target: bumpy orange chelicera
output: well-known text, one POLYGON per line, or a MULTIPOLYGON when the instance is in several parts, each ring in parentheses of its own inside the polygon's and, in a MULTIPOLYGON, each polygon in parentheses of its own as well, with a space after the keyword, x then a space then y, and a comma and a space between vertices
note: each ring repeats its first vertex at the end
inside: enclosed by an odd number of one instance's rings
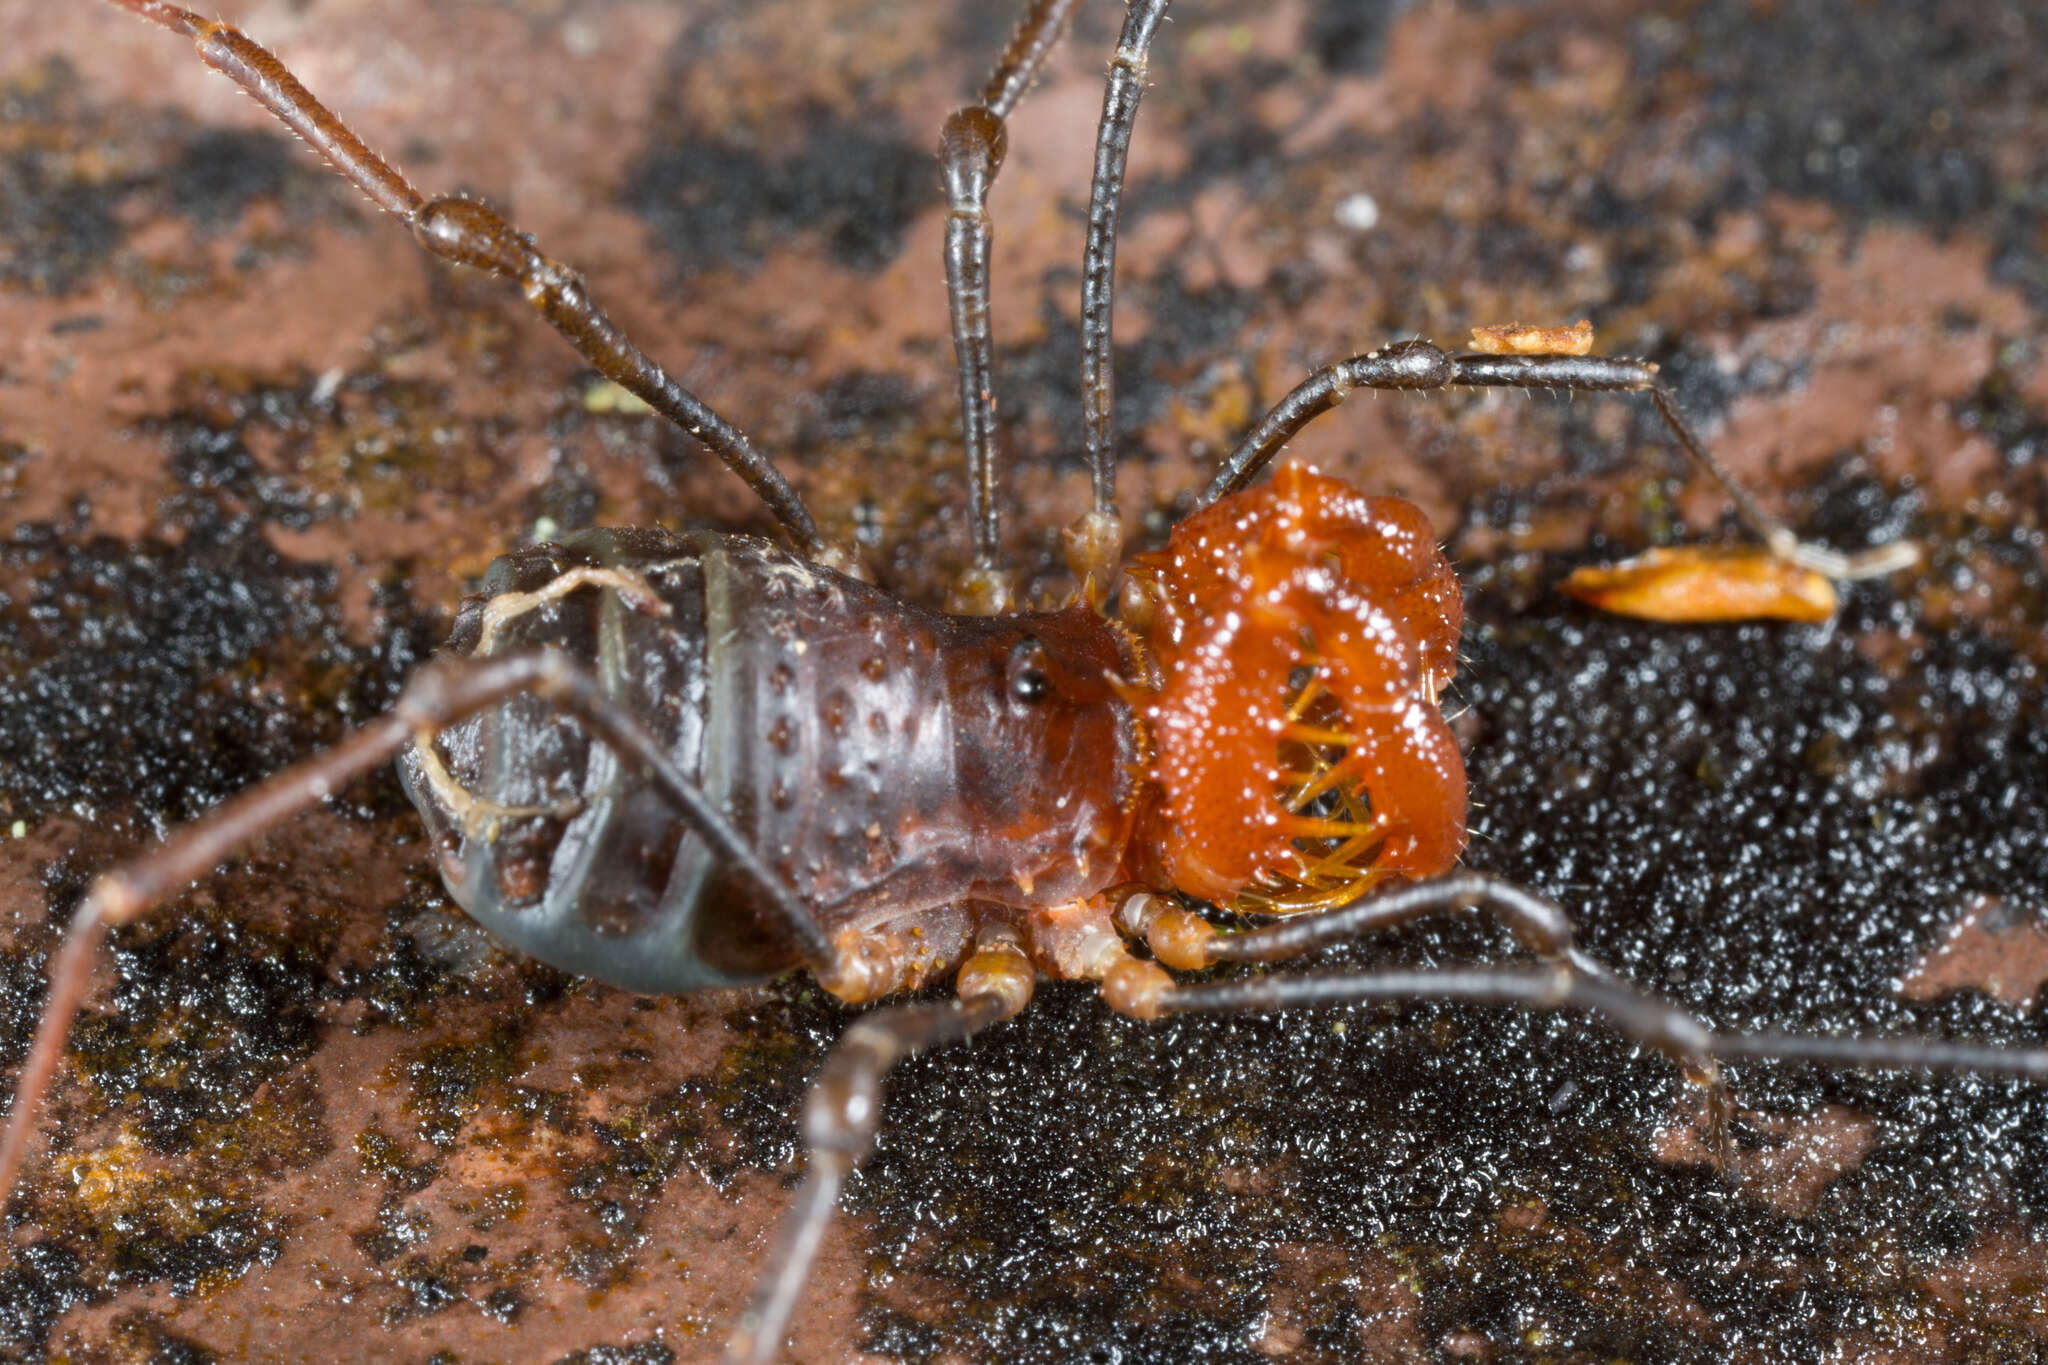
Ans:
POLYGON ((1463 611, 1459 586, 1422 511, 1400 498, 1369 496, 1309 469, 1288 465, 1266 484, 1226 498, 1178 524, 1165 550, 1137 559, 1133 572, 1152 602, 1143 637, 1161 672, 1161 687, 1138 701, 1155 752, 1130 855, 1140 878, 1223 904, 1271 912, 1310 909, 1351 900, 1366 886, 1389 876, 1421 879, 1448 871, 1466 844, 1466 783, 1461 755, 1437 702, 1455 669, 1463 611))

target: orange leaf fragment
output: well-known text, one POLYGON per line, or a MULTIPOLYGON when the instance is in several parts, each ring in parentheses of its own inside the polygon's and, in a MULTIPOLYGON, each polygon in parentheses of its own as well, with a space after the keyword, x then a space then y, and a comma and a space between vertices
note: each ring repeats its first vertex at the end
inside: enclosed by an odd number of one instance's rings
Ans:
POLYGON ((1590 320, 1582 319, 1566 327, 1547 327, 1516 323, 1477 327, 1471 330, 1470 348, 1477 353, 1492 355, 1561 355, 1582 356, 1591 353, 1593 341, 1593 328, 1590 320))
POLYGON ((1605 612, 1665 622, 1704 623, 1770 619, 1819 624, 1832 618, 1839 604, 1833 585, 1826 577, 1775 555, 1763 547, 1680 547, 1655 549, 1616 564, 1586 566, 1575 571, 1560 586, 1562 591, 1605 612))

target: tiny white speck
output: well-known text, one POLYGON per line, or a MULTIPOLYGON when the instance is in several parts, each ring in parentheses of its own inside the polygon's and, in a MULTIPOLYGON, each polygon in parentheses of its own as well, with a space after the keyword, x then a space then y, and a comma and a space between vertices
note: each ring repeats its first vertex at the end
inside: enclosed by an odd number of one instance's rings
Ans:
POLYGON ((28 831, 27 821, 18 819, 10 825, 10 836, 17 839, 25 837, 28 831))
POLYGON ((587 22, 572 20, 561 27, 561 38, 564 46, 571 55, 580 58, 586 58, 596 53, 601 45, 601 35, 595 26, 587 22))
POLYGON ((1375 198, 1368 193, 1361 191, 1346 196, 1337 203, 1334 209, 1334 218, 1339 226, 1354 232, 1363 233, 1373 231, 1380 219, 1380 208, 1375 198))

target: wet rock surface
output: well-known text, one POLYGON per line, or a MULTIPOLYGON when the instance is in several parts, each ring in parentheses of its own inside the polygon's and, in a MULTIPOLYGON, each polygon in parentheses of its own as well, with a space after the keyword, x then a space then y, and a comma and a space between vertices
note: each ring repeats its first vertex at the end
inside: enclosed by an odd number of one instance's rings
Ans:
MULTIPOLYGON (((2048 932, 2048 716, 2044 716, 2048 31, 2030 6, 1812 5, 1323 4, 1179 6, 1159 40, 1134 150, 1118 317, 1125 512, 1155 542, 1239 432, 1315 363, 1399 336, 1592 316, 1604 350, 1657 359, 1718 451, 1804 534, 1846 548, 1908 534, 1928 549, 1922 569, 1852 589, 1833 627, 1672 629, 1599 618, 1548 591, 1572 566, 1656 542, 1737 537, 1714 490, 1680 469, 1646 406, 1504 395, 1355 399, 1294 442, 1295 457, 1423 502, 1467 577, 1470 622, 1456 695, 1476 799, 1470 863, 1555 895, 1603 961, 1721 1028, 1909 1033, 2048 1045, 2032 974, 2048 932)), ((2033 1360, 2048 1341, 2048 1089, 1998 1081, 1738 1067, 1738 1186, 1705 1164, 1696 1091, 1589 1019, 1421 1005, 1145 1026, 1112 1016, 1085 989, 1049 987, 1019 1020, 898 1072, 877 1156, 854 1184, 795 1329, 798 1360, 2033 1360)), ((0 1063, 18 1063, 40 1004, 46 956, 91 874, 386 705, 491 555, 587 523, 766 527, 765 515, 687 439, 624 407, 504 290, 435 265, 166 34, 106 7, 0 4, 15 45, 0 75, 0 1063)), ((798 1170, 795 1106, 847 1014, 804 983, 682 1000, 638 999, 519 960, 460 918, 434 880, 395 778, 378 775, 269 838, 111 947, 0 1259, 0 1358, 98 1360, 372 1359, 657 1361, 714 1359, 798 1170)), ((230 12, 428 188, 472 188, 506 206, 681 378, 783 459, 830 533, 859 541, 884 583, 932 601, 968 553, 938 246, 937 127, 990 64, 1008 22, 975 5, 325 2, 230 12)), ((1056 531, 1082 508, 1075 304, 1080 212, 1114 6, 1091 10, 1019 117, 994 203, 1007 544, 1038 588, 1058 588, 1056 531)), ((1511 959, 1504 934, 1453 923, 1325 954, 1321 966, 1511 959)))

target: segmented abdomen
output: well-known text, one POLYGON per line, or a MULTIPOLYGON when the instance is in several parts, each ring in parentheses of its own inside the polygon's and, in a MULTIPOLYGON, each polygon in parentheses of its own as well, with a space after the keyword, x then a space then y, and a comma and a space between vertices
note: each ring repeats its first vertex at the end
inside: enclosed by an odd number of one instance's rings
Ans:
MULTIPOLYGON (((783 965, 772 958, 748 962, 743 945, 718 958, 699 949, 706 892, 718 869, 656 791, 569 716, 536 696, 521 696, 444 729, 436 746, 445 778, 417 748, 400 759, 401 779, 422 814, 450 891, 469 913, 502 938, 552 965, 635 989, 672 992, 754 977, 783 965)), ((717 540, 646 530, 601 530, 514 551, 492 563, 481 593, 464 601, 445 651, 458 654, 503 654, 551 646, 591 668, 605 690, 649 730, 684 772, 709 786, 718 776, 706 770, 709 665, 706 628, 706 551, 717 557, 717 540)))
MULTIPOLYGON (((1106 678, 1122 661, 1113 631, 1087 609, 988 618, 955 616, 911 605, 751 537, 613 529, 519 550, 493 563, 481 594, 465 602, 446 650, 468 656, 553 648, 591 669, 608 695, 639 720, 830 938, 972 899, 1041 906, 1088 895, 1114 879, 1123 860, 1133 723, 1106 678), (1011 676, 1020 657, 1038 661, 1058 695, 1020 703, 1011 676)), ((444 877, 458 903, 503 939, 554 965, 631 989, 667 993, 758 979, 799 964, 792 940, 755 887, 726 871, 650 782, 546 701, 525 695, 445 728, 434 747, 404 756, 400 773, 434 840, 444 877)), ((938 968, 957 947, 930 920, 904 969, 911 984, 938 968)))

